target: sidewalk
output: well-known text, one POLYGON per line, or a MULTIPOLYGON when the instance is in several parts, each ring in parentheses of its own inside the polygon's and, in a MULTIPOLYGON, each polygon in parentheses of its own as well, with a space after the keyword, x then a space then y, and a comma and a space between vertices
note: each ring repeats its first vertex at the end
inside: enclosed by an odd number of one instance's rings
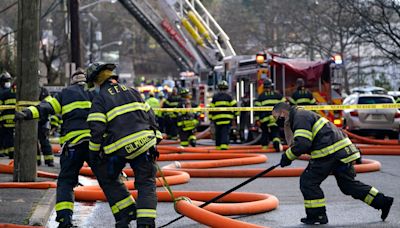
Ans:
MULTIPOLYGON (((0 225, 3 223, 8 223, 22 225, 26 225, 45 226, 54 207, 56 199, 56 188, 46 189, 10 188, 0 188, 0 225)), ((55 159, 55 167, 49 167, 43 164, 37 168, 39 170, 58 174, 60 166, 58 156, 55 159)), ((11 174, 0 173, 0 183, 9 182, 13 182, 13 175, 11 174)), ((37 177, 36 182, 45 181, 52 181, 56 182, 56 179, 53 179, 37 177)), ((0 164, 8 164, 11 160, 4 157, 0 157, 0 164)))

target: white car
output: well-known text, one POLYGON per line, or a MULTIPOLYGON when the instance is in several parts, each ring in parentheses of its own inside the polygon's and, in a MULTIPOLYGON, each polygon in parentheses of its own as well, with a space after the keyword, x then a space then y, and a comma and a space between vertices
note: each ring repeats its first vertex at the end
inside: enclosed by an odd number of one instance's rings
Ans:
POLYGON ((361 87, 356 87, 350 90, 351 94, 357 93, 360 94, 386 94, 388 93, 387 90, 381 87, 369 86, 363 86, 361 87))
MULTIPOLYGON (((383 138, 386 136, 395 137, 397 138, 399 130, 400 118, 400 111, 397 109, 370 109, 362 110, 351 109, 347 110, 344 110, 343 113, 344 120, 343 127, 348 130, 354 132, 364 135, 375 135, 379 138, 383 138)), ((389 95, 373 94, 352 94, 346 98, 343 102, 344 105, 362 104, 381 104, 388 103, 392 104, 396 102, 393 97, 389 95)))

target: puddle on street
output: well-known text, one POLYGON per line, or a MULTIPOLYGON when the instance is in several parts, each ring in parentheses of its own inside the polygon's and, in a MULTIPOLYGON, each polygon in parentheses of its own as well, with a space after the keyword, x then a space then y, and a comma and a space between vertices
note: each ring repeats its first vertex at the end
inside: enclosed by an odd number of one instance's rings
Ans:
MULTIPOLYGON (((90 218, 92 214, 96 204, 96 202, 75 202, 74 204, 73 223, 74 225, 78 225, 80 227, 91 227, 87 224, 90 224, 90 218)), ((95 185, 99 185, 98 184, 97 180, 92 178, 83 176, 79 176, 79 183, 85 186, 95 185)), ((55 221, 56 217, 56 211, 53 209, 52 213, 47 224, 46 223, 46 227, 51 228, 57 228, 59 223, 55 221)))

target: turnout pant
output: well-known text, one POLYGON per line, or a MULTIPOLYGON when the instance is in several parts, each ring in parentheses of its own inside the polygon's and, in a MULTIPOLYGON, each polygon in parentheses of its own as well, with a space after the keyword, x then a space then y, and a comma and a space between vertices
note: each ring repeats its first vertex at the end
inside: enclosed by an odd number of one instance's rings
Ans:
POLYGON ((44 160, 46 164, 50 161, 53 161, 54 159, 54 158, 48 136, 49 134, 49 130, 46 128, 40 127, 39 125, 38 134, 38 138, 40 145, 40 151, 38 148, 37 155, 37 160, 40 161, 41 159, 41 153, 43 154, 44 160))
POLYGON ((4 129, 1 125, 0 127, 0 157, 6 156, 6 154, 4 146, 4 137, 5 137, 4 133, 4 129))
POLYGON ((109 175, 114 176, 114 179, 117 179, 123 168, 125 167, 126 163, 129 163, 134 172, 135 178, 134 186, 138 193, 136 203, 137 225, 148 225, 155 228, 156 209, 157 205, 156 182, 156 175, 157 171, 153 155, 148 151, 139 155, 133 159, 126 159, 125 157, 116 155, 107 158, 108 168, 109 175))
POLYGON ((159 116, 158 118, 157 116, 157 122, 159 126, 159 130, 163 133, 165 133, 165 123, 164 125, 165 121, 165 118, 163 116, 159 116))
POLYGON ((190 145, 194 147, 196 146, 196 136, 194 134, 193 130, 184 131, 184 130, 180 128, 179 130, 180 144, 181 146, 186 147, 190 145))
POLYGON ((261 144, 263 147, 267 147, 268 146, 270 141, 272 140, 275 147, 275 144, 280 144, 279 131, 279 127, 278 127, 274 125, 272 126, 268 126, 268 122, 261 124, 262 133, 261 138, 261 144))
POLYGON ((74 197, 73 188, 78 185, 78 179, 79 171, 83 165, 84 161, 88 162, 100 185, 108 201, 115 219, 117 222, 125 217, 130 216, 134 219, 135 214, 134 199, 127 190, 124 184, 117 178, 111 178, 107 171, 107 163, 103 161, 90 161, 89 156, 88 142, 84 142, 75 146, 63 149, 60 159, 61 168, 57 183, 57 189, 56 204, 55 208, 57 213, 56 221, 67 224, 71 223, 74 204, 74 197))
POLYGON ((165 120, 166 120, 166 124, 165 128, 166 132, 165 132, 170 139, 175 139, 177 137, 178 133, 177 122, 177 118, 172 118, 168 116, 165 120))
POLYGON ((9 159, 13 159, 14 151, 14 128, 8 127, 4 127, 3 130, 3 136, 2 134, 3 140, 3 154, 8 155, 9 159))
POLYGON ((219 125, 215 124, 215 133, 216 149, 227 150, 228 148, 229 143, 229 139, 231 124, 223 124, 219 125))
POLYGON ((322 158, 309 160, 310 161, 307 167, 300 177, 300 188, 304 198, 304 203, 307 217, 314 218, 326 214, 326 203, 323 192, 320 185, 328 176, 331 172, 335 177, 340 190, 346 195, 350 195, 355 199, 358 199, 375 208, 376 209, 382 209, 384 202, 384 195, 375 188, 369 185, 363 183, 355 179, 356 174, 353 165, 348 163, 346 164, 341 162, 337 156, 338 152, 335 153, 322 158))

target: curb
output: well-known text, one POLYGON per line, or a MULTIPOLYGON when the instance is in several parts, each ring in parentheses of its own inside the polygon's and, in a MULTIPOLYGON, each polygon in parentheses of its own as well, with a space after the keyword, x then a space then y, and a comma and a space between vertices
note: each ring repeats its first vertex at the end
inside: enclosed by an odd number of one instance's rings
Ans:
POLYGON ((38 203, 32 214, 32 215, 29 219, 29 225, 36 226, 45 226, 47 223, 56 202, 56 189, 48 189, 41 199, 38 203))

